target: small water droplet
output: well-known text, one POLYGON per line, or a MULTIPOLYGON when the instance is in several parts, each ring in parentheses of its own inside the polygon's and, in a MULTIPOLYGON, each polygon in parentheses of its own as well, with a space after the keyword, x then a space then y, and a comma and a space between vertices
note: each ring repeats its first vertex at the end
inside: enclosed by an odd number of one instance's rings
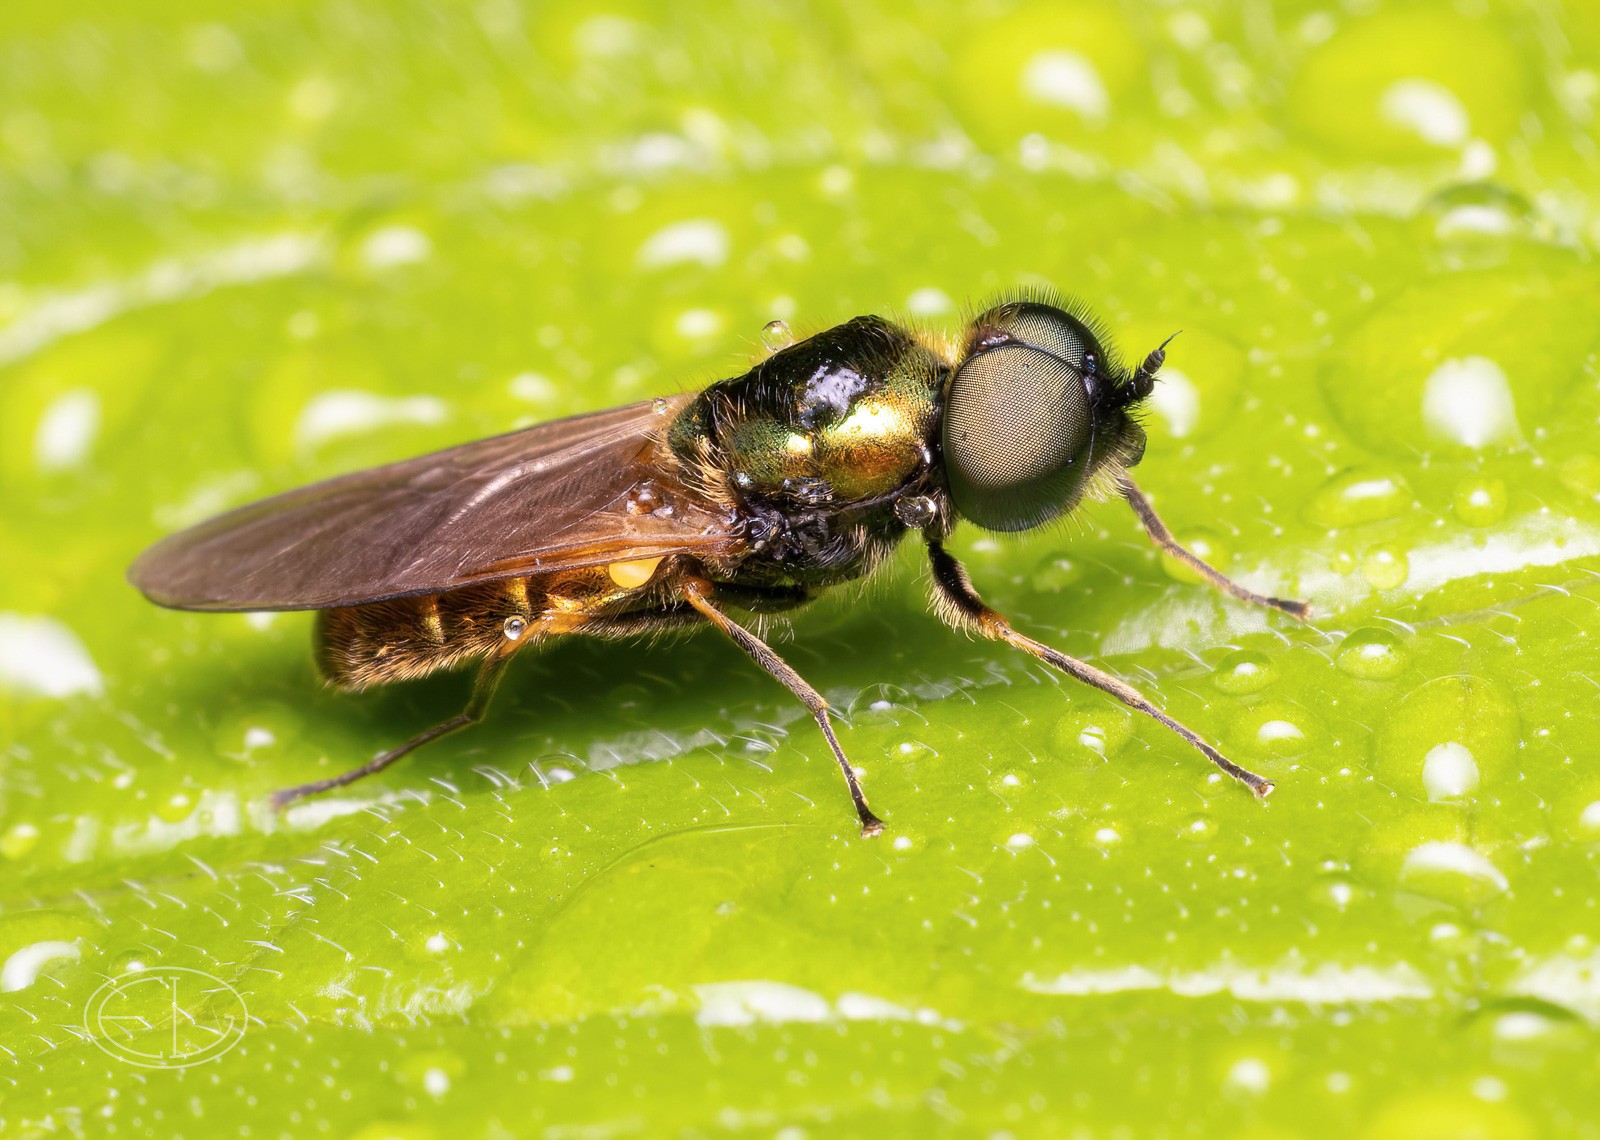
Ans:
POLYGON ((646 479, 641 481, 628 492, 626 499, 626 510, 629 515, 640 516, 652 513, 662 504, 659 491, 653 480, 646 479))
POLYGON ((1234 1062, 1227 1072, 1225 1082, 1230 1088, 1255 1095, 1265 1094, 1271 1086, 1272 1076, 1270 1067, 1262 1059, 1246 1057, 1234 1062))
POLYGON ((1381 545, 1368 549, 1361 558, 1360 569, 1363 576, 1371 586, 1379 590, 1395 589, 1403 585, 1409 576, 1409 562, 1405 552, 1393 546, 1381 545))
POLYGON ((188 791, 177 790, 165 796, 157 798, 154 807, 155 816, 168 823, 177 823, 189 817, 195 809, 196 800, 188 791))
POLYGON ((1367 893, 1345 874, 1333 874, 1319 880, 1313 891, 1313 899, 1342 913, 1366 897, 1367 893))
POLYGON ((909 529, 922 530, 936 519, 938 512, 937 505, 931 497, 923 495, 910 495, 899 498, 895 503, 895 512, 898 519, 909 529))
POLYGON ((667 399, 661 397, 657 397, 652 400, 652 409, 655 414, 662 415, 668 411, 669 403, 667 399))
POLYGON ((1263 653, 1252 650, 1236 650, 1228 654, 1219 661, 1212 675, 1212 683, 1220 691, 1230 695, 1244 695, 1260 691, 1271 685, 1278 678, 1272 659, 1263 653))
POLYGON ((527 629, 527 621, 520 616, 514 615, 506 618, 503 624, 503 633, 506 639, 514 642, 520 640, 524 635, 527 629))
POLYGON ((1208 816, 1202 814, 1198 814, 1191 817, 1184 826, 1181 833, 1183 838, 1195 842, 1205 842, 1215 837, 1218 831, 1217 823, 1208 816))
POLYGON ((1068 558, 1053 556, 1049 556, 1039 563, 1031 575, 1030 584, 1035 591, 1042 593, 1059 593, 1073 586, 1083 578, 1083 571, 1080 564, 1068 558))
POLYGON ((1507 486, 1503 480, 1490 478, 1474 478, 1464 482, 1457 487, 1453 499, 1454 512, 1461 521, 1472 527, 1488 527, 1500 521, 1506 513, 1508 497, 1507 486))
POLYGON ((764 346, 770 351, 775 352, 790 346, 795 341, 792 332, 786 321, 778 319, 767 322, 761 331, 761 339, 764 346))
POLYGON ((1410 655, 1398 636, 1386 630, 1375 627, 1363 627, 1349 633, 1341 644, 1335 659, 1340 670, 1357 678, 1376 681, 1393 679, 1401 674, 1410 664, 1410 655))
POLYGON ((1240 711, 1234 721, 1233 738, 1250 741, 1253 751, 1260 755, 1281 758, 1299 756, 1309 751, 1320 734, 1316 720, 1309 710, 1283 701, 1269 700, 1240 711))
POLYGON ((1121 706, 1102 705, 1098 707, 1075 708, 1058 719, 1052 730, 1052 739, 1056 745, 1066 751, 1083 750, 1103 758, 1108 758, 1118 753, 1132 738, 1134 728, 1131 715, 1121 706))

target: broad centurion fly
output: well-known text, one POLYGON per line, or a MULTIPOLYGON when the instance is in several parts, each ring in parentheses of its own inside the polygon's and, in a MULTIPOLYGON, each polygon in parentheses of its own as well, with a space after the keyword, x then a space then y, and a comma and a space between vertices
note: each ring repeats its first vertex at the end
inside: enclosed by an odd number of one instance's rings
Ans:
POLYGON ((1130 476, 1146 445, 1137 414, 1165 360, 1164 344, 1129 372, 1110 352, 1105 334, 1082 308, 1054 297, 1030 296, 989 307, 952 343, 865 315, 776 350, 745 373, 699 391, 565 419, 322 482, 248 505, 158 542, 133 564, 129 580, 156 604, 199 611, 317 610, 316 661, 329 684, 352 691, 474 662, 477 675, 465 710, 355 769, 278 792, 276 807, 377 773, 431 740, 481 719, 507 663, 524 648, 564 634, 627 637, 674 627, 709 626, 727 637, 810 709, 842 773, 865 836, 882 831, 832 727, 827 701, 762 639, 730 615, 792 611, 828 588, 870 575, 908 534, 925 546, 938 614, 953 627, 1007 643, 1153 717, 1262 798, 1274 785, 1233 762, 1122 680, 1022 634, 985 603, 945 543, 961 519, 995 532, 1027 531, 1055 520, 1088 498, 1123 498, 1159 547, 1241 601, 1306 617, 1304 603, 1259 595, 1229 580, 1178 543, 1130 476))

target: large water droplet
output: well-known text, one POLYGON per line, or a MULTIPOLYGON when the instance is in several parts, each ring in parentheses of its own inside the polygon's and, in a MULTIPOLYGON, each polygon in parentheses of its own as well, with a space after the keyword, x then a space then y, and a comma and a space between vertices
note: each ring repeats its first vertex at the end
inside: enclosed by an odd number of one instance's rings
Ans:
POLYGON ((1408 694, 1380 728, 1373 759, 1388 781, 1405 787, 1429 786, 1425 770, 1430 755, 1435 755, 1436 775, 1440 780, 1452 772, 1465 779, 1465 769, 1454 751, 1434 752, 1442 745, 1452 745, 1470 756, 1479 784, 1490 785, 1505 777, 1513 762, 1520 731, 1520 718, 1510 694, 1497 683, 1466 675, 1435 678, 1408 694))
POLYGON ((1307 513, 1312 521, 1327 527, 1344 527, 1397 517, 1411 507, 1414 501, 1411 491, 1399 474, 1379 468, 1358 467, 1345 470, 1329 478, 1313 495, 1307 513))

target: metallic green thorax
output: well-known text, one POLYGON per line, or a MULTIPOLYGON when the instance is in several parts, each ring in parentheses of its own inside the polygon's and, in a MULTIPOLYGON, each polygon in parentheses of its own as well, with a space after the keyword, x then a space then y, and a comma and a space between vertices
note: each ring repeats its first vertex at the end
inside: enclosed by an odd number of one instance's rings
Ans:
POLYGON ((838 506, 890 497, 928 463, 930 444, 937 430, 939 397, 947 374, 946 364, 902 329, 871 316, 855 319, 772 355, 745 375, 711 385, 682 412, 671 428, 670 444, 684 461, 709 461, 727 474, 731 488, 740 495, 809 507, 838 506))

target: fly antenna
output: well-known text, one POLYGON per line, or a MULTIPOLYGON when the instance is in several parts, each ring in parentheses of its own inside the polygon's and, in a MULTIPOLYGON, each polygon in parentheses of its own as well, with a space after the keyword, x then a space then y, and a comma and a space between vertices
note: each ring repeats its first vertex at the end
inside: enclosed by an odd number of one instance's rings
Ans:
POLYGON ((1151 394, 1159 371, 1166 359, 1166 348, 1182 329, 1170 336, 1155 350, 1148 355, 1130 379, 1127 388, 1130 400, 1142 400, 1151 394))

